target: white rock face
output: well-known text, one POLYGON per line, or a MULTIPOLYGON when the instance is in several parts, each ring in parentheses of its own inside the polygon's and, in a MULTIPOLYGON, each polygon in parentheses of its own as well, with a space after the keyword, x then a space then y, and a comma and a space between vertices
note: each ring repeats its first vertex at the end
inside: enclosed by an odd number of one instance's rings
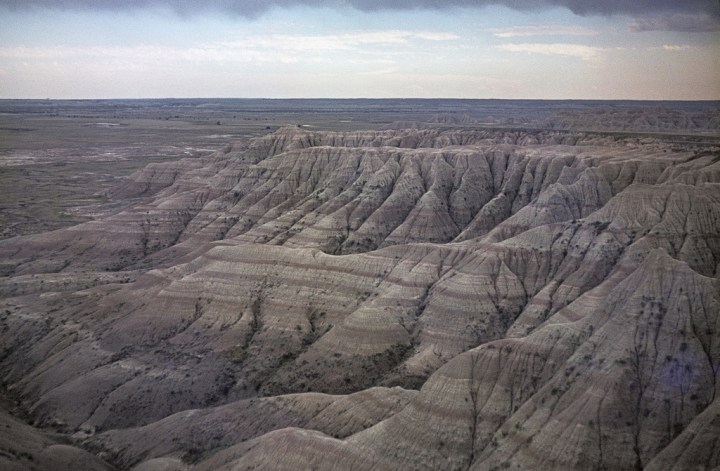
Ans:
POLYGON ((144 196, 144 202, 116 215, 55 232, 1 241, 2 357, 0 368, 9 393, 27 408, 37 426, 53 426, 75 437, 122 469, 592 469, 686 469, 691 463, 709 469, 720 464, 714 447, 720 355, 720 161, 717 146, 666 140, 556 131, 420 130, 344 133, 312 132, 290 127, 205 158, 149 166, 116 192, 116 197, 144 196))

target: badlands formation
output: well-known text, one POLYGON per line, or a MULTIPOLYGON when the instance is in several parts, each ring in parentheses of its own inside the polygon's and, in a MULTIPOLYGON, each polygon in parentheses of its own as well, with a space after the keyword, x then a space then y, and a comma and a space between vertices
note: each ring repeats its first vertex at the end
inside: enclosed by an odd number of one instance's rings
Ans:
POLYGON ((112 197, 135 201, 120 213, 64 229, 0 241, 1 367, 5 399, 0 410, 24 410, 24 420, 0 413, 0 466, 4 469, 265 470, 476 470, 535 469, 661 470, 712 469, 720 465, 720 280, 720 149, 715 138, 538 130, 443 128, 357 132, 315 132, 290 126, 261 138, 235 142, 211 156, 150 165, 113 190, 112 197))

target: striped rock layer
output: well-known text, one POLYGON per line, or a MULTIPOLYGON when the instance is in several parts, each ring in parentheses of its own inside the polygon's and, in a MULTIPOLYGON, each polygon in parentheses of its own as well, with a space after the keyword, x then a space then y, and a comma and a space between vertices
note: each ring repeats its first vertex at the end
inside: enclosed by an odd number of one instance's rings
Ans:
POLYGON ((422 130, 344 133, 314 132, 287 128, 260 139, 236 143, 209 157, 148 166, 112 192, 115 198, 133 198, 134 204, 118 214, 63 230, 0 241, 2 352, 0 367, 8 393, 25 407, 36 426, 57 429, 120 469, 472 469, 681 469, 719 466, 717 391, 720 366, 720 158, 718 148, 702 142, 554 131, 422 130))

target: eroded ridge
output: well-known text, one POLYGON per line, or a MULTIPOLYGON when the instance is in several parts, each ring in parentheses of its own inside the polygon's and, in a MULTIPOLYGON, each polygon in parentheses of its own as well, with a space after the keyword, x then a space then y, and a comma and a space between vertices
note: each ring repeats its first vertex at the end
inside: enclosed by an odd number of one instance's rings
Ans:
POLYGON ((662 469, 720 465, 715 443, 720 336, 720 151, 711 145, 654 138, 554 131, 424 130, 335 133, 286 128, 265 137, 233 144, 209 157, 149 166, 114 191, 115 197, 138 198, 138 203, 119 214, 54 232, 2 241, 2 373, 9 394, 23 405, 37 426, 57 428, 120 468, 213 469, 349 469, 662 469))

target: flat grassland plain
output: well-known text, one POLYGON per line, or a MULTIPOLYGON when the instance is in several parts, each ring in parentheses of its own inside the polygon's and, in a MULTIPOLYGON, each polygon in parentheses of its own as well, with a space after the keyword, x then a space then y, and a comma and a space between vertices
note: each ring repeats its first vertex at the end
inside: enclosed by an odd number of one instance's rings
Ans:
POLYGON ((167 99, 159 100, 0 100, 0 469, 54 469, 215 470, 246 469, 712 469, 720 465, 720 384, 720 102, 474 100, 309 100, 167 99))

